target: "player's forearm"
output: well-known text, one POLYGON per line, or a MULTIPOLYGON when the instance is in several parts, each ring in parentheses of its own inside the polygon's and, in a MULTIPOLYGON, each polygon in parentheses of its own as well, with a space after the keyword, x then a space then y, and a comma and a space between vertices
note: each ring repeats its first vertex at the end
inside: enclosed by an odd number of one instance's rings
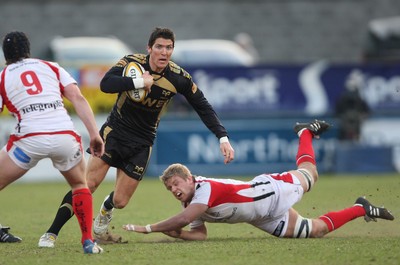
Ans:
POLYGON ((189 224, 191 222, 177 216, 172 217, 172 218, 159 222, 155 224, 149 224, 145 226, 130 224, 124 225, 123 228, 124 229, 128 231, 134 231, 140 233, 144 233, 161 232, 169 235, 173 237, 178 237, 178 232, 174 233, 170 231, 181 231, 183 227, 189 224))
POLYGON ((98 134, 98 129, 94 116, 93 112, 89 104, 86 99, 82 96, 72 102, 74 106, 76 113, 83 123, 88 131, 89 135, 91 138, 98 134))
POLYGON ((100 83, 100 87, 102 92, 109 93, 117 93, 125 91, 132 90, 134 87, 134 83, 133 83, 131 78, 130 77, 126 77, 118 76, 112 73, 107 73, 103 78, 100 83))
POLYGON ((166 232, 170 231, 179 230, 184 227, 188 225, 191 221, 191 220, 184 218, 186 217, 179 216, 175 216, 171 218, 151 225, 152 232, 166 232))
POLYGON ((193 231, 181 230, 179 231, 173 231, 163 232, 164 234, 174 238, 178 238, 183 240, 194 241, 201 241, 206 239, 207 237, 207 235, 203 233, 198 231, 193 231))

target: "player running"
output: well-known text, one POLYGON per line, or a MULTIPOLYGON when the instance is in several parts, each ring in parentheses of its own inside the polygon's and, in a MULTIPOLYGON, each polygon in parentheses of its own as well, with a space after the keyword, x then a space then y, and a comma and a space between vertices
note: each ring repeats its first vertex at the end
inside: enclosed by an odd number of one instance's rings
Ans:
MULTIPOLYGON (((93 193, 105 178, 111 166, 116 168, 115 189, 107 195, 94 222, 94 232, 97 240, 103 243, 117 243, 126 242, 119 236, 111 234, 108 228, 113 217, 115 209, 122 209, 127 206, 145 174, 148 165, 161 116, 174 96, 178 94, 182 94, 197 113, 204 124, 216 137, 219 141, 220 151, 224 158, 224 163, 230 163, 234 158, 234 150, 230 144, 227 131, 220 121, 214 110, 202 92, 193 81, 191 75, 170 60, 174 49, 175 37, 174 33, 169 28, 155 28, 150 35, 147 46, 148 54, 134 54, 125 56, 105 74, 100 85, 102 91, 106 93, 118 93, 116 102, 106 121, 100 130, 101 135, 105 142, 105 153, 101 158, 92 156, 88 162, 87 179, 90 188, 93 193), (131 62, 135 62, 141 65, 145 70, 141 78, 135 79, 123 76, 124 68, 131 62), (128 92, 139 87, 146 89, 149 93, 143 101, 138 102, 129 97, 128 92)), ((73 214, 70 210, 71 198, 70 191, 64 197, 52 225, 39 240, 38 247, 54 247, 56 239, 61 229, 73 214)))

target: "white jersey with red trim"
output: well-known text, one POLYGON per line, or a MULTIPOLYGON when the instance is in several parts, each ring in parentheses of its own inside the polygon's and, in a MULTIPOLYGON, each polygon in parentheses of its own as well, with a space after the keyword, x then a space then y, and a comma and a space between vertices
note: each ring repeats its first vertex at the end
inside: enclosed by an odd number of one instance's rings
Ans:
POLYGON ((286 213, 301 197, 303 193, 301 186, 291 173, 286 172, 279 174, 264 174, 257 176, 252 180, 247 182, 229 179, 217 179, 201 177, 195 177, 195 194, 190 204, 200 203, 205 204, 209 207, 205 213, 191 223, 189 227, 197 227, 205 222, 218 223, 247 223, 254 224, 273 219, 286 213), (280 199, 283 195, 285 199, 280 199))
POLYGON ((56 63, 41 60, 32 58, 28 58, 8 66, 0 73, 0 106, 2 111, 4 104, 16 119, 18 123, 15 129, 15 135, 20 136, 30 133, 45 132, 54 132, 74 129, 73 123, 64 106, 62 96, 64 87, 72 83, 77 83, 65 70, 56 63))

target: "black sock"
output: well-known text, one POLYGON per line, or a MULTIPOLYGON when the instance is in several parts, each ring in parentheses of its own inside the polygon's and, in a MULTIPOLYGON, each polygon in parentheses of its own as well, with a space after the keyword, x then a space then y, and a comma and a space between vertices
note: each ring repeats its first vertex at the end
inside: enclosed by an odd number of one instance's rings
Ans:
POLYGON ((104 208, 108 211, 112 210, 114 208, 113 199, 114 191, 113 191, 109 194, 109 198, 108 196, 107 200, 105 200, 103 204, 104 208))
POLYGON ((60 231, 62 228, 74 214, 72 206, 72 191, 69 191, 65 196, 63 199, 57 212, 54 220, 47 232, 52 233, 58 235, 60 231))

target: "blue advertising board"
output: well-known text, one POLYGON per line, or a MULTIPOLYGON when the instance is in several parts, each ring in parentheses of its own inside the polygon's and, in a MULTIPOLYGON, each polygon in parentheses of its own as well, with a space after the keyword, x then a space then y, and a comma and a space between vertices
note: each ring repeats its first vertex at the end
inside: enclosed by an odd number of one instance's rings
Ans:
POLYGON ((400 114, 400 65, 334 65, 324 61, 318 61, 313 63, 301 65, 265 65, 253 67, 214 67, 192 68, 186 69, 191 73, 194 80, 198 86, 204 93, 219 115, 237 116, 251 115, 260 117, 267 116, 302 114, 310 116, 328 115, 334 112, 336 102, 345 89, 345 84, 353 70, 361 71, 361 83, 360 94, 366 101, 373 112, 387 114, 400 114))
MULTIPOLYGON (((220 152, 218 139, 198 120, 176 121, 161 121, 156 142, 153 149, 152 161, 148 170, 148 175, 160 175, 169 164, 176 163, 183 163, 190 167, 193 174, 214 175, 254 175, 269 172, 278 172, 296 169, 296 156, 298 145, 298 138, 292 129, 295 121, 288 119, 265 120, 261 119, 227 120, 223 124, 229 129, 230 141, 235 150, 235 160, 226 166, 223 162, 223 157, 220 152)), ((315 155, 321 172, 326 172, 332 169, 332 158, 336 143, 336 131, 334 128, 323 135, 324 137, 314 142, 315 155)))

